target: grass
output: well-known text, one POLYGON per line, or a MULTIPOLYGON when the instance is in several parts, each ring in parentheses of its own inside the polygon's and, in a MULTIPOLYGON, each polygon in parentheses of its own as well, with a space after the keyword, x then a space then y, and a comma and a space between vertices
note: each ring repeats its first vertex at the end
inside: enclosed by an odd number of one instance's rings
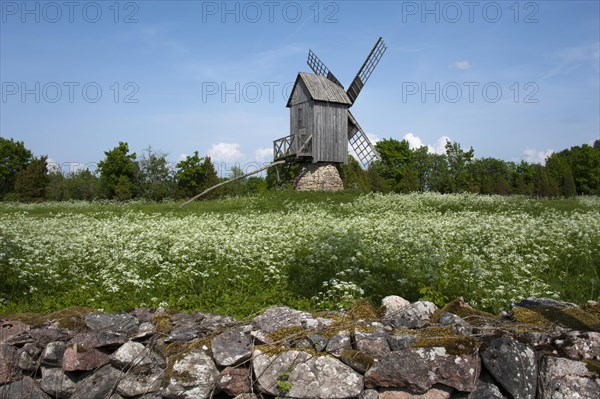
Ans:
POLYGON ((2 203, 0 212, 0 313, 52 311, 76 305, 115 311, 140 306, 167 306, 181 310, 198 310, 245 317, 271 305, 286 305, 309 310, 346 308, 361 297, 376 303, 385 295, 398 294, 410 300, 429 299, 441 304, 460 295, 476 307, 495 312, 526 296, 547 296, 580 303, 600 297, 600 199, 595 197, 549 200, 497 196, 421 194, 399 195, 363 195, 355 193, 301 193, 278 191, 257 196, 196 202, 179 209, 180 202, 153 203, 136 201, 124 204, 108 202, 73 202, 30 204, 2 203))

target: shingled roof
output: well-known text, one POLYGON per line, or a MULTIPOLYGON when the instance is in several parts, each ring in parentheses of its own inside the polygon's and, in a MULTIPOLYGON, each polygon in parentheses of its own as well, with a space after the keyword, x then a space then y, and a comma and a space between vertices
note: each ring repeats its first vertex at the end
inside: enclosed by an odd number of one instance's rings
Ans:
POLYGON ((320 101, 345 104, 350 105, 352 104, 344 89, 331 81, 325 77, 319 75, 302 72, 300 72, 296 80, 295 84, 287 104, 289 108, 293 92, 296 88, 300 79, 303 82, 307 88, 312 99, 316 101, 320 101))

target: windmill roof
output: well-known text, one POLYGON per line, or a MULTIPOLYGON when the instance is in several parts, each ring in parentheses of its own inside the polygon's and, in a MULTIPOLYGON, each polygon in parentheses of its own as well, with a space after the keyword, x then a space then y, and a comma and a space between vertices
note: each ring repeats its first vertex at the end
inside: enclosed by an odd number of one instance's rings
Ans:
MULTIPOLYGON (((309 93, 313 100, 345 104, 351 105, 352 103, 343 88, 326 78, 326 77, 310 73, 300 72, 295 82, 294 91, 300 79, 303 82, 307 88, 309 93)), ((289 107, 293 92, 293 89, 287 104, 289 107)))

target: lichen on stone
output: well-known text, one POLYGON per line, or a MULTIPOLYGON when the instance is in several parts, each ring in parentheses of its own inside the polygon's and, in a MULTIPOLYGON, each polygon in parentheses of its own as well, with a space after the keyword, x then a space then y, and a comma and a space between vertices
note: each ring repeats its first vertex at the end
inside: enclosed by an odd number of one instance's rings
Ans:
POLYGON ((518 322, 536 325, 542 327, 550 328, 552 325, 557 323, 570 329, 581 331, 600 331, 600 320, 592 314, 580 308, 572 307, 555 307, 549 306, 547 307, 530 308, 514 307, 512 310, 513 315, 518 322))
POLYGON ((292 327, 286 327, 272 332, 267 335, 275 342, 283 342, 289 339, 299 339, 307 336, 310 332, 309 330, 305 330, 302 326, 294 326, 292 327))
POLYGON ((37 328, 49 323, 56 323, 58 327, 74 331, 82 330, 85 326, 85 316, 96 311, 95 309, 84 307, 75 307, 71 307, 45 314, 23 313, 10 316, 13 319, 19 320, 29 325, 34 328, 37 328))
POLYGON ((488 324, 490 320, 497 320, 496 315, 473 308, 467 303, 465 301, 463 297, 459 297, 451 301, 441 308, 435 311, 430 319, 434 323, 439 322, 440 316, 445 312, 454 314, 460 317, 472 325, 477 326, 488 324))

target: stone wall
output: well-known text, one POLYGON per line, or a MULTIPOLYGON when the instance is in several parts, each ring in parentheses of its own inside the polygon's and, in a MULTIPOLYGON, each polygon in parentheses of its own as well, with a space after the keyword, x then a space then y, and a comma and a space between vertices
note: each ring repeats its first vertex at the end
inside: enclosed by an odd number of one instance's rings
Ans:
POLYGON ((342 180, 336 167, 334 164, 326 163, 310 163, 308 164, 302 164, 293 185, 294 190, 299 191, 327 191, 332 192, 341 191, 344 189, 342 180))
POLYGON ((128 313, 106 314, 83 308, 72 308, 46 315, 24 315, 0 319, 0 398, 190 398, 329 398, 394 399, 593 398, 600 398, 600 306, 594 302, 583 307, 545 299, 529 299, 515 305, 510 312, 497 316, 474 310, 459 297, 439 310, 433 303, 422 301, 410 303, 397 296, 385 297, 379 310, 366 302, 359 302, 348 312, 325 312, 313 314, 284 307, 269 308, 250 322, 240 322, 229 317, 202 313, 180 313, 167 310, 137 309, 128 313))

